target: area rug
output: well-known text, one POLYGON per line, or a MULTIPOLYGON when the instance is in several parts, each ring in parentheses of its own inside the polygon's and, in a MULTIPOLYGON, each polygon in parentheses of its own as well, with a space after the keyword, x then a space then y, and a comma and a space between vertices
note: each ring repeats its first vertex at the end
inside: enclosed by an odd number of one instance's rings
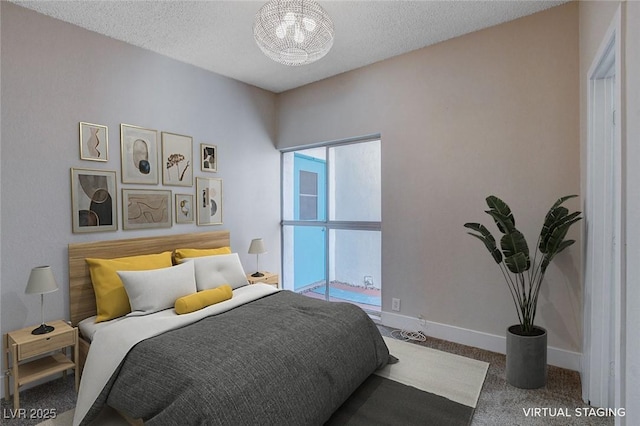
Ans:
POLYGON ((442 425, 453 426, 470 424, 488 368, 488 363, 432 349, 415 344, 384 337, 391 354, 399 359, 398 363, 389 365, 367 379, 336 412, 326 425, 336 426, 341 425, 357 426, 374 425, 442 425))
MULTIPOLYGON (((489 364, 483 362, 384 336, 385 341, 391 353, 399 359, 398 363, 388 365, 368 378, 336 412, 326 424, 332 426, 342 425, 355 426, 388 425, 441 425, 454 426, 470 424, 485 378, 489 364)), ((107 408, 94 423, 113 426, 128 424, 114 411, 107 408)), ((38 425, 39 426, 71 426, 73 415, 73 409, 38 425)))
MULTIPOLYGON (((105 407, 97 418, 91 423, 96 426, 130 426, 129 423, 114 410, 109 407, 105 407)), ((72 426, 73 422, 74 410, 72 409, 59 415, 54 419, 50 419, 35 426, 72 426)))

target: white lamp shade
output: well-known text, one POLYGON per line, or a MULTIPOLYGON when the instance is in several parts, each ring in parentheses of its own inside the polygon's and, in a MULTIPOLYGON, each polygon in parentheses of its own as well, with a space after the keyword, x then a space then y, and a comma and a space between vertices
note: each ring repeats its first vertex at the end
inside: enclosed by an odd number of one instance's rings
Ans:
POLYGON ((49 293, 57 290, 58 287, 50 266, 39 266, 32 269, 29 278, 25 293, 30 294, 40 294, 49 293))
POLYGON ((265 248, 264 243, 262 238, 257 238, 259 239, 253 239, 251 242, 248 252, 250 254, 262 254, 267 252, 265 248))

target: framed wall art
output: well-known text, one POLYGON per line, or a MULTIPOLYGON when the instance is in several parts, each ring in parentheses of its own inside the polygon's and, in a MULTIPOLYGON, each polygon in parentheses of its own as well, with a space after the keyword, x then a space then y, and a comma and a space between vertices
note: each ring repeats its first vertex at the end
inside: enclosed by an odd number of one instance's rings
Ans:
POLYGON ((117 231, 117 200, 116 171, 71 168, 72 229, 72 233, 80 233, 106 231, 117 231))
POLYGON ((200 145, 201 167, 201 171, 212 172, 217 172, 217 145, 202 144, 200 145))
POLYGON ((179 224, 194 223, 194 213, 193 194, 175 194, 175 222, 179 224))
POLYGON ((79 122, 79 129, 80 151, 80 157, 83 160, 98 161, 108 162, 108 128, 106 126, 84 122, 79 122))
POLYGON ((158 132, 154 130, 126 124, 121 124, 121 153, 122 183, 151 184, 159 184, 158 155, 158 132))
POLYGON ((164 185, 181 186, 193 187, 193 149, 192 138, 188 136, 170 133, 166 132, 162 132, 162 155, 163 167, 162 180, 164 185))
POLYGON ((197 225, 215 225, 222 224, 222 179, 218 178, 202 178, 198 177, 196 180, 196 194, 197 216, 197 225))
POLYGON ((171 191, 167 190, 124 189, 122 191, 123 217, 123 229, 127 230, 134 229, 167 228, 172 226, 172 209, 171 211, 172 200, 171 191))

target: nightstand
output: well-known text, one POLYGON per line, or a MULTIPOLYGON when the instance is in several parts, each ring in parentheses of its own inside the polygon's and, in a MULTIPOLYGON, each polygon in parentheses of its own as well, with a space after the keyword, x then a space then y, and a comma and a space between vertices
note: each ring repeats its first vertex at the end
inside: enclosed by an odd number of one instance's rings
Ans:
MULTIPOLYGON (((60 372, 66 375, 67 370, 77 368, 74 360, 78 360, 78 332, 77 328, 72 327, 62 320, 47 323, 55 328, 51 333, 36 335, 31 334, 33 326, 7 333, 3 339, 5 354, 4 368, 9 374, 5 374, 5 398, 9 401, 10 375, 13 379, 13 388, 14 409, 19 409, 19 387, 60 372), (73 360, 67 356, 66 351, 68 347, 73 347, 73 360), (9 367, 9 353, 11 357, 11 367, 9 367)), ((79 372, 75 372, 75 388, 77 393, 79 384, 79 372)))
POLYGON ((271 272, 261 271, 264 275, 263 277, 254 277, 250 275, 252 274, 247 274, 247 279, 249 284, 264 283, 272 285, 277 288, 279 287, 279 275, 271 272))

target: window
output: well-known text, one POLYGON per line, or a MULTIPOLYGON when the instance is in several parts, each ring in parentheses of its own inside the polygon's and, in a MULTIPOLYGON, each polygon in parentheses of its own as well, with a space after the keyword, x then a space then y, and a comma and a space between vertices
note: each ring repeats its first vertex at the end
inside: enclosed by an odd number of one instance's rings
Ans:
POLYGON ((283 264, 282 273, 283 287, 311 297, 355 303, 372 313, 380 313, 381 302, 381 143, 378 138, 299 150, 282 152, 282 206, 283 264))
POLYGON ((303 170, 300 170, 299 175, 300 188, 299 193, 299 203, 300 207, 299 216, 299 220, 317 220, 318 216, 317 212, 318 206, 318 174, 316 173, 303 170))

